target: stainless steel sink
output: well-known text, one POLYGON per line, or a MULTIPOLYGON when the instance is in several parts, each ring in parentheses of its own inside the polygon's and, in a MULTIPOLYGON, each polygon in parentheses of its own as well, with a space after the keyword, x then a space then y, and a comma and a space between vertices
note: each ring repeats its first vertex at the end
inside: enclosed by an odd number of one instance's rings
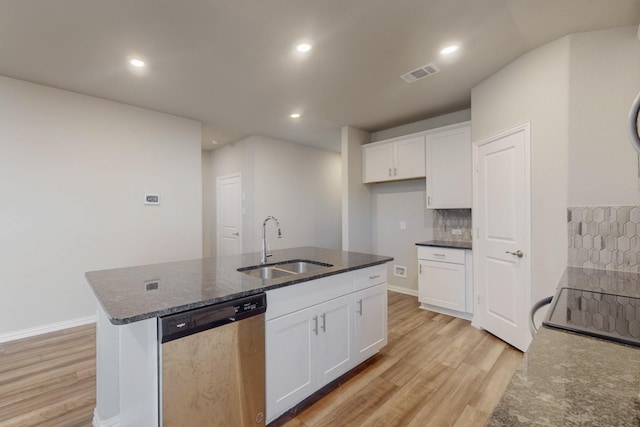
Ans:
POLYGON ((245 267, 239 268, 237 271, 262 279, 272 279, 284 277, 291 275, 302 274, 334 266, 333 265, 309 260, 290 260, 278 263, 245 267))

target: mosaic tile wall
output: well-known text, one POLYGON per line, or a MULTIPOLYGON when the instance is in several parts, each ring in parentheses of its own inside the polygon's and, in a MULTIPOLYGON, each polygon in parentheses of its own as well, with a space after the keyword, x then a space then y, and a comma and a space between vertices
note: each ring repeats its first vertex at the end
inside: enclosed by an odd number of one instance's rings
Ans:
POLYGON ((640 272, 640 206, 601 206, 597 207, 572 207, 568 209, 568 263, 572 266, 636 272, 640 272))
POLYGON ((471 209, 443 209, 443 210, 434 210, 433 230, 434 228, 434 240, 461 241, 468 242, 472 240, 471 209), (452 229, 460 229, 463 233, 460 235, 452 235, 452 229))

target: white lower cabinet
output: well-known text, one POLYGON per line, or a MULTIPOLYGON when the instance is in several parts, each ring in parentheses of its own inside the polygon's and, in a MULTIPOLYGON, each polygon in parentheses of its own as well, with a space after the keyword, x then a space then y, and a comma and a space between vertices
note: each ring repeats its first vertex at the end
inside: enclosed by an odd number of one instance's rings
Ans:
POLYGON ((470 250, 419 246, 418 251, 419 276, 418 280, 419 294, 419 300, 422 308, 470 320, 473 315, 473 295, 472 258, 470 250))
POLYGON ((465 265, 424 260, 419 260, 419 267, 420 277, 423 278, 424 285, 419 289, 419 298, 420 302, 429 304, 453 310, 465 312, 465 296, 466 292, 465 273, 465 265))
POLYGON ((316 381, 315 369, 318 355, 316 350, 317 341, 313 335, 313 315, 314 309, 309 308, 289 314, 267 322, 265 342, 266 348, 266 382, 267 414, 276 413, 282 413, 314 391, 316 387, 316 381))
POLYGON ((266 386, 267 424, 322 387, 345 373, 374 354, 387 343, 387 305, 386 266, 382 265, 286 287, 267 292, 266 352, 266 386))
POLYGON ((382 347, 387 344, 387 288, 386 284, 382 284, 359 291, 355 293, 355 328, 356 346, 355 357, 357 362, 361 362, 374 355, 382 347))

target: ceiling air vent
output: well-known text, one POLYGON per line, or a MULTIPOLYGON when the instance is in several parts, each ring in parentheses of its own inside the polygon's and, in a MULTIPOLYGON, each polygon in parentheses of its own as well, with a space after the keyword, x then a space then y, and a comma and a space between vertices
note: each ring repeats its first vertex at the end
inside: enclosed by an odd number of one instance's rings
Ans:
POLYGON ((401 76, 402 79, 409 83, 411 83, 426 77, 437 73, 441 70, 433 63, 425 65, 409 72, 401 76))

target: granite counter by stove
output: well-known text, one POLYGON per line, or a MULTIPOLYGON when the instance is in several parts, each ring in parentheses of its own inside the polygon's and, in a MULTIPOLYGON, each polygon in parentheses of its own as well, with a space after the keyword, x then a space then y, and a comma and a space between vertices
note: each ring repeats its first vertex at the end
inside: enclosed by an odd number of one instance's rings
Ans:
MULTIPOLYGON (((541 326, 487 425, 492 426, 535 425, 560 426, 594 425, 603 426, 640 426, 640 348, 541 326)), ((573 267, 568 267, 560 282, 559 287, 611 293, 632 297, 640 297, 640 274, 573 267)))
POLYGON ((437 247, 457 249, 465 249, 472 250, 472 241, 456 241, 434 240, 429 241, 419 242, 415 246, 424 246, 437 247))
POLYGON ((273 279, 259 279, 237 271, 238 268, 260 264, 260 253, 252 253, 235 256, 199 259, 90 272, 86 273, 86 277, 98 301, 113 324, 120 325, 210 305, 278 288, 389 262, 394 258, 369 254, 311 247, 301 247, 273 251, 273 257, 269 258, 269 264, 295 259, 311 260, 333 265, 316 271, 273 279))

